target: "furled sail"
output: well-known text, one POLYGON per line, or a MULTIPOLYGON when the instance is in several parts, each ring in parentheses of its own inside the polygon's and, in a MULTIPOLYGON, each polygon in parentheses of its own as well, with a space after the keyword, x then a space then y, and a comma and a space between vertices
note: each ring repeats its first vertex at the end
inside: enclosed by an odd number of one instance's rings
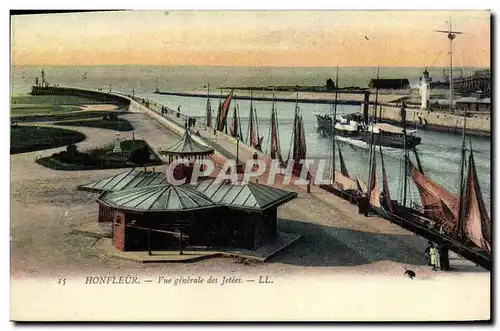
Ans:
POLYGON ((299 115, 297 118, 294 133, 295 131, 294 138, 293 158, 296 164, 301 162, 299 161, 305 159, 307 151, 306 145, 305 134, 302 116, 299 115))
POLYGON ((350 177, 346 166, 341 152, 340 146, 338 146, 339 158, 341 171, 342 175, 348 178, 350 177))
POLYGON ((360 179, 358 175, 355 175, 355 180, 357 188, 358 191, 364 194, 366 194, 368 190, 366 184, 360 179))
POLYGON ((387 208, 389 212, 394 213, 394 211, 390 195, 387 178, 385 167, 382 150, 381 145, 380 148, 381 161, 382 169, 382 176, 383 184, 382 195, 384 202, 384 204, 387 208))
POLYGON ((378 184, 376 176, 376 160, 374 156, 373 159, 372 168, 371 172, 370 195, 369 200, 370 198, 370 204, 373 206, 380 207, 380 202, 379 195, 378 184))
POLYGON ((302 170, 303 163, 300 161, 305 159, 307 151, 306 146, 305 134, 304 129, 302 116, 297 115, 295 122, 295 126, 293 140, 293 153, 292 157, 294 161, 293 170, 295 174, 299 175, 302 170))
POLYGON ((273 104, 271 119, 271 147, 270 154, 272 159, 276 159, 280 162, 283 162, 283 158, 282 158, 280 145, 278 136, 277 115, 273 104))
POLYGON ((206 111, 206 126, 210 128, 212 123, 211 112, 211 106, 210 99, 208 96, 207 100, 206 111))
POLYGON ((249 132, 250 138, 249 136, 250 145, 256 149, 260 151, 261 151, 261 144, 263 137, 258 137, 257 122, 257 118, 256 114, 254 110, 253 104, 252 103, 250 107, 249 126, 249 132))
POLYGON ((424 175, 409 161, 411 177, 418 189, 424 210, 424 215, 440 224, 445 232, 456 234, 458 229, 458 222, 459 199, 431 180, 424 175))
POLYGON ((463 214, 462 231, 469 239, 479 247, 491 253, 491 222, 486 210, 479 185, 473 154, 472 151, 469 157, 469 164, 466 182, 465 185, 465 191, 463 203, 464 212, 463 214))
POLYGON ((252 104, 250 109, 249 124, 249 136, 250 134, 249 141, 251 146, 253 147, 254 146, 258 144, 255 133, 254 122, 253 109, 252 104))
POLYGON ((230 133, 232 137, 237 137, 238 135, 238 122, 237 109, 235 105, 234 109, 232 125, 230 129, 230 133))
POLYGON ((229 94, 224 102, 220 105, 218 118, 217 129, 217 130, 222 131, 226 128, 227 114, 229 110, 230 105, 234 90, 233 88, 229 94))

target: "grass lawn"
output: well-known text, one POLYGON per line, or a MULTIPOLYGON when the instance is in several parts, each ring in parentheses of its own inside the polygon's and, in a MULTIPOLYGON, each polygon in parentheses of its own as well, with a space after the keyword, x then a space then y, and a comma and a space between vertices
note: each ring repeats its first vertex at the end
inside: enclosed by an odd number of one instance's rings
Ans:
POLYGON ((113 130, 118 131, 129 131, 133 130, 133 127, 127 120, 119 118, 118 120, 104 120, 101 118, 94 118, 96 119, 76 120, 58 122, 54 123, 55 125, 72 126, 78 126, 98 128, 113 130))
POLYGON ((103 102, 83 97, 72 96, 46 95, 17 95, 11 97, 11 105, 41 105, 71 105, 94 104, 100 104, 103 102))
POLYGON ((81 111, 80 106, 88 104, 100 104, 103 102, 83 97, 71 96, 45 95, 38 96, 28 95, 18 95, 16 96, 11 96, 11 116, 47 115, 69 112, 81 111))
POLYGON ((14 105, 11 105, 11 116, 36 115, 45 115, 57 113, 60 113, 76 111, 80 111, 81 109, 80 107, 71 105, 61 105, 39 104, 18 104, 14 105))
POLYGON ((63 146, 82 141, 86 138, 85 135, 79 132, 63 129, 32 126, 20 126, 16 125, 11 127, 10 148, 10 154, 15 154, 53 148, 63 146))
POLYGON ((76 157, 70 160, 67 157, 66 152, 54 153, 52 156, 38 159, 36 162, 49 168, 56 170, 92 170, 99 169, 122 168, 137 166, 128 161, 131 152, 137 147, 146 144, 150 152, 149 162, 144 166, 161 165, 163 163, 152 150, 146 142, 142 140, 123 140, 120 144, 123 153, 113 153, 114 144, 101 148, 82 152, 78 152, 76 157))

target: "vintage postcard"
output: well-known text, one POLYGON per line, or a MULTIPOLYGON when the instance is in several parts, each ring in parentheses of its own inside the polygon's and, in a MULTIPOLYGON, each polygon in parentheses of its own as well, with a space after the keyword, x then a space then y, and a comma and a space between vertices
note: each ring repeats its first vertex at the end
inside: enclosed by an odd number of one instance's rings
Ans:
POLYGON ((132 10, 41 13, 11 11, 10 144, 10 319, 16 321, 487 321, 491 319, 492 214, 491 149, 491 11, 465 11, 313 11, 132 10))

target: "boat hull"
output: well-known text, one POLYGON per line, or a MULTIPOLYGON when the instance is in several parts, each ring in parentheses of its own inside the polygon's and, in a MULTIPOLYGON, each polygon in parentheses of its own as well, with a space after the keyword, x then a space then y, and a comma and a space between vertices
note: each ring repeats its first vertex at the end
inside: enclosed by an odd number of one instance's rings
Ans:
MULTIPOLYGON (((401 149, 405 148, 405 142, 407 149, 412 149, 421 143, 421 138, 416 136, 407 135, 406 142, 401 135, 395 135, 384 133, 383 134, 377 133, 373 133, 373 144, 377 146, 380 145, 383 147, 389 147, 394 148, 401 149)), ((370 144, 371 140, 371 132, 364 131, 360 136, 361 140, 362 140, 368 144, 370 144)))
POLYGON ((437 223, 420 212, 411 208, 402 206, 396 201, 392 200, 393 214, 389 213, 386 204, 381 200, 382 208, 376 208, 372 207, 376 213, 380 214, 384 218, 389 219, 403 227, 432 241, 439 244, 447 244, 451 250, 469 260, 479 265, 487 270, 491 270, 491 255, 487 252, 480 249, 476 246, 458 239, 456 234, 441 232, 437 223))
MULTIPOLYGON (((402 134, 398 134, 387 132, 373 133, 373 141, 374 145, 380 145, 383 147, 387 147, 399 149, 405 148, 405 142, 402 134)), ((371 142, 372 136, 371 132, 360 128, 356 131, 346 130, 335 128, 335 135, 339 137, 344 137, 362 141, 369 145, 371 142)), ((332 134, 332 127, 331 118, 319 115, 317 115, 318 130, 319 129, 327 134, 332 134)), ((421 138, 413 135, 406 135, 406 149, 412 149, 421 143, 421 138)))

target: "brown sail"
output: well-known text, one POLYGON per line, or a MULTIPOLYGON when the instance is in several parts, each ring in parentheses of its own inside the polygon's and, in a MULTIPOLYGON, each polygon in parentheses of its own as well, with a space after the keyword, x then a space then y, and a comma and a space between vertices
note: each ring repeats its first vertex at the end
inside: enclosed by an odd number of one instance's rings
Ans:
POLYGON ((282 157, 281 152, 278 135, 277 119, 277 115, 273 105, 272 113, 271 118, 271 148, 270 155, 271 153, 271 158, 276 159, 280 162, 284 162, 282 157))
POLYGON ((237 109, 235 105, 234 110, 232 126, 230 129, 230 133, 232 137, 237 137, 238 133, 238 122, 237 109))
POLYGON ((443 227, 443 230, 449 233, 456 234, 458 229, 458 219, 459 199, 434 182, 421 173, 411 162, 409 162, 411 177, 418 189, 424 210, 424 215, 438 223, 443 227))
POLYGON ((480 248, 485 250, 491 253, 491 222, 486 210, 479 185, 473 154, 471 152, 469 159, 469 164, 467 177, 465 185, 465 191, 463 203, 464 212, 463 214, 462 231, 468 238, 480 248))
POLYGON ((357 189, 360 193, 365 194, 367 193, 367 187, 365 183, 360 179, 358 175, 355 176, 355 181, 357 189))
POLYGON ((382 177, 383 183, 382 196, 386 207, 389 212, 394 213, 394 209, 392 203, 389 190, 387 178, 385 167, 382 150, 381 145, 380 147, 381 162, 382 168, 382 177))
MULTIPOLYGON (((349 174, 342 155, 341 153, 340 146, 338 148, 339 152, 339 156, 340 162, 341 172, 339 173, 335 171, 335 174, 334 185, 337 185, 340 189, 345 190, 357 190, 361 192, 361 184, 356 180, 360 180, 358 179, 354 179, 350 178, 349 174)), ((365 190, 366 192, 366 187, 365 190)))
POLYGON ((376 164, 375 157, 373 157, 372 169, 371 174, 370 195, 370 204, 373 206, 380 207, 380 202, 379 195, 378 184, 376 176, 376 164))
POLYGON ((233 88, 229 94, 224 102, 220 105, 219 110, 217 128, 217 130, 222 131, 226 128, 227 113, 228 113, 233 94, 234 90, 233 88))
POLYGON ((206 108, 206 126, 210 128, 211 128, 212 122, 211 106, 210 99, 210 95, 208 91, 207 103, 206 108))
POLYGON ((344 161, 341 151, 340 146, 338 146, 339 158, 340 166, 342 175, 348 178, 350 177, 344 161))

